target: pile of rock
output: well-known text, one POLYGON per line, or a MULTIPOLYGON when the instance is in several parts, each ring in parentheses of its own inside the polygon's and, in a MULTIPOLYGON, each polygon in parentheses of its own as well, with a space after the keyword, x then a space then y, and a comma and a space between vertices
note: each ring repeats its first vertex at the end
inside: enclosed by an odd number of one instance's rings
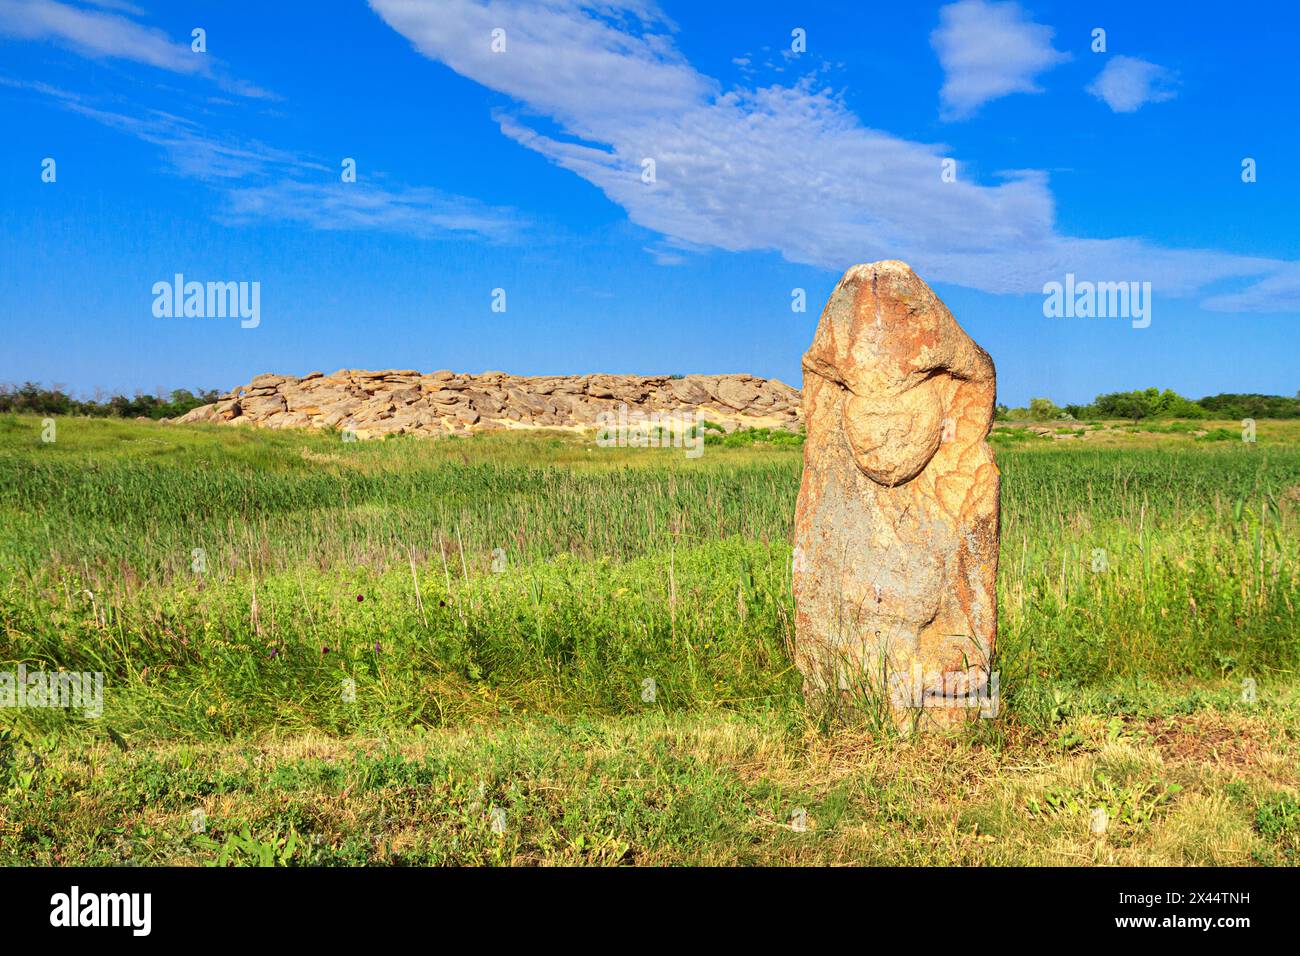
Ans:
POLYGON ((705 418, 727 429, 763 427, 797 430, 802 422, 799 391, 780 382, 746 375, 634 376, 599 374, 579 376, 513 376, 499 371, 473 375, 442 370, 434 372, 341 370, 329 376, 316 371, 300 378, 267 373, 178 419, 182 422, 216 422, 272 428, 314 427, 346 430, 363 439, 391 434, 445 435, 503 428, 554 428, 579 430, 597 427, 602 412, 618 416, 625 405, 628 415, 703 411, 705 418))

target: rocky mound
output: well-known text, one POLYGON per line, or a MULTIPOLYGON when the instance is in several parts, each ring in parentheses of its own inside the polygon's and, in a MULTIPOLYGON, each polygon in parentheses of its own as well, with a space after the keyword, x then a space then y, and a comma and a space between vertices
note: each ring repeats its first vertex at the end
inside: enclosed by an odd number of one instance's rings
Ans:
POLYGON ((341 370, 331 375, 314 372, 300 378, 267 373, 178 419, 182 422, 218 422, 272 428, 312 427, 346 429, 362 439, 390 434, 446 435, 501 428, 596 428, 602 414, 635 416, 703 411, 704 417, 731 432, 737 428, 764 427, 796 430, 801 426, 800 392, 780 382, 743 375, 638 376, 606 375, 520 377, 492 371, 477 375, 442 372, 341 370))

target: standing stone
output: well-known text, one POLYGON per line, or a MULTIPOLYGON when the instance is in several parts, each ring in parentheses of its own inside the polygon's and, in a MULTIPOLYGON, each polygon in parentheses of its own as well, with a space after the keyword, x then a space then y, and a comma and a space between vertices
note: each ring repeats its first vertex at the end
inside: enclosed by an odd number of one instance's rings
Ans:
MULTIPOLYGON (((888 701, 898 721, 923 713, 945 724, 980 713, 980 698, 989 694, 990 663, 996 636, 996 576, 999 536, 999 473, 986 440, 995 408, 995 370, 990 356, 967 336, 938 297, 905 263, 891 260, 851 267, 834 289, 803 362, 806 433, 804 469, 795 518, 794 589, 796 604, 796 656, 809 695, 820 698, 833 688, 850 707, 888 701)), ((984 698, 984 714, 997 703, 984 698)))

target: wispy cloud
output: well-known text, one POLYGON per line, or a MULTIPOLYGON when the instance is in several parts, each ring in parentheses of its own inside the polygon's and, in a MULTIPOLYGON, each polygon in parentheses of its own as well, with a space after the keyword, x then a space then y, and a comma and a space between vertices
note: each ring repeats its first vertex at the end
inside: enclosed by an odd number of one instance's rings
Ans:
POLYGON ((1112 56, 1096 79, 1087 87, 1087 91, 1104 102, 1115 112, 1134 112, 1147 103, 1156 103, 1173 99, 1176 95, 1175 86, 1177 78, 1173 72, 1156 64, 1137 58, 1121 55, 1112 56))
POLYGON ((216 218, 235 225, 258 221, 300 225, 324 231, 358 230, 387 232, 425 239, 473 238, 493 242, 515 241, 529 227, 525 219, 513 209, 496 207, 429 187, 414 187, 363 177, 354 182, 342 183, 338 167, 254 140, 214 132, 195 120, 153 108, 128 112, 127 106, 109 107, 89 101, 85 96, 41 83, 0 79, 0 85, 30 90, 53 100, 65 109, 159 148, 174 174, 211 185, 220 197, 214 211, 216 218))
POLYGON ((495 242, 515 241, 525 225, 521 217, 508 210, 488 206, 475 200, 424 187, 390 187, 364 182, 351 183, 283 180, 266 185, 228 190, 229 205, 223 218, 235 223, 259 220, 300 224, 323 231, 369 230, 408 235, 423 239, 475 238, 495 242))
MULTIPOLYGON (((1161 296, 1221 292, 1214 283, 1269 278, 1294 267, 1287 262, 1212 251, 1167 249, 1140 238, 1082 239, 1059 233, 1046 173, 1032 170, 1009 171, 990 184, 940 178, 946 147, 910 141, 864 125, 833 91, 807 78, 794 85, 730 90, 692 68, 672 44, 672 27, 646 6, 605 2, 596 13, 579 0, 551 0, 546 4, 445 0, 435 8, 412 0, 370 0, 373 8, 424 55, 518 102, 526 115, 545 115, 560 131, 544 134, 514 111, 500 108, 495 117, 505 135, 589 181, 626 210, 630 220, 674 242, 648 247, 660 261, 673 262, 683 249, 777 250, 789 260, 838 271, 852 263, 882 258, 905 258, 928 279, 996 293, 1036 293, 1068 271, 1091 278, 1150 280, 1161 296), (506 52, 492 53, 490 38, 493 28, 506 30, 506 52), (655 182, 642 181, 645 158, 656 160, 655 182)), ((1238 303, 1255 311, 1295 310, 1300 300, 1289 285, 1256 283, 1238 303)))
POLYGON ((324 169, 321 165, 302 161, 294 154, 257 141, 211 134, 200 122, 167 111, 142 107, 132 104, 105 105, 95 98, 40 82, 19 81, 0 77, 0 85, 32 91, 48 98, 67 110, 134 137, 159 148, 175 174, 206 181, 235 179, 324 169))
POLYGON ((931 44, 946 75, 940 93, 944 119, 962 119, 971 115, 986 102, 1016 93, 1037 93, 1043 91, 1037 83, 1038 75, 1068 59, 1068 54, 1057 50, 1052 46, 1053 29, 1034 23, 1016 3, 985 0, 959 0, 940 9, 940 24, 931 35, 931 44))
POLYGON ((1279 311, 1279 303, 1291 303, 1290 309, 1295 309, 1295 303, 1300 303, 1300 263, 1289 263, 1283 268, 1278 270, 1264 279, 1241 291, 1212 296, 1203 303, 1206 308, 1217 311, 1236 312, 1266 312, 1279 311))
MULTIPOLYGON (((0 0, 0 35, 31 41, 49 41, 63 45, 85 57, 120 59, 139 63, 176 73, 207 78, 229 92, 256 98, 276 98, 272 94, 249 82, 227 77, 218 60, 205 53, 193 53, 188 36, 183 43, 160 30, 134 21, 125 16, 48 0, 0 0)), ((142 12, 130 4, 96 0, 96 6, 137 15, 142 12)))
POLYGON ((145 11, 141 8, 124 0, 83 0, 87 3, 92 6, 128 13, 137 16, 143 16, 145 11))

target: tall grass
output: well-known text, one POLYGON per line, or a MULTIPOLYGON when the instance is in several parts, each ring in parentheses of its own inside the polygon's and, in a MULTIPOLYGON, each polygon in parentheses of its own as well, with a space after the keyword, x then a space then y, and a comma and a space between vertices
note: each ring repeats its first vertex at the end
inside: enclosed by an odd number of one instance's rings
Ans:
MULTIPOLYGON (((56 443, 41 444, 37 419, 0 418, 0 670, 21 663, 106 673, 105 723, 130 735, 199 737, 464 724, 515 714, 609 714, 700 709, 771 710, 799 719, 799 681, 791 666, 790 527, 802 460, 797 447, 712 447, 697 461, 676 450, 600 449, 576 435, 514 433, 445 440, 406 439, 346 444, 327 434, 61 420, 56 443), (355 703, 340 693, 345 681, 355 681, 355 703)), ((1125 680, 1177 682, 1250 676, 1262 681, 1293 671, 1300 658, 1297 510, 1300 506, 1300 446, 1284 443, 1198 443, 1173 435, 1158 444, 1097 449, 1061 441, 998 448, 1004 490, 998 668, 1011 703, 1056 685, 1102 686, 1125 680)), ((21 719, 48 725, 71 718, 32 710, 21 719)))
POLYGON ((77 568, 93 580, 142 582, 191 575, 194 548, 203 548, 208 572, 217 577, 298 567, 385 566, 427 561, 446 553, 477 571, 488 568, 494 549, 503 548, 516 560, 533 560, 561 554, 622 559, 668 547, 737 535, 762 540, 786 538, 797 485, 798 452, 775 457, 761 450, 711 449, 706 461, 688 461, 680 451, 598 448, 569 436, 487 435, 470 440, 411 439, 350 443, 313 433, 251 433, 209 428, 193 434, 182 428, 145 428, 129 423, 73 422, 63 427, 56 444, 40 445, 34 424, 25 435, 11 421, 0 435, 0 554, 27 570, 53 562, 77 568))

